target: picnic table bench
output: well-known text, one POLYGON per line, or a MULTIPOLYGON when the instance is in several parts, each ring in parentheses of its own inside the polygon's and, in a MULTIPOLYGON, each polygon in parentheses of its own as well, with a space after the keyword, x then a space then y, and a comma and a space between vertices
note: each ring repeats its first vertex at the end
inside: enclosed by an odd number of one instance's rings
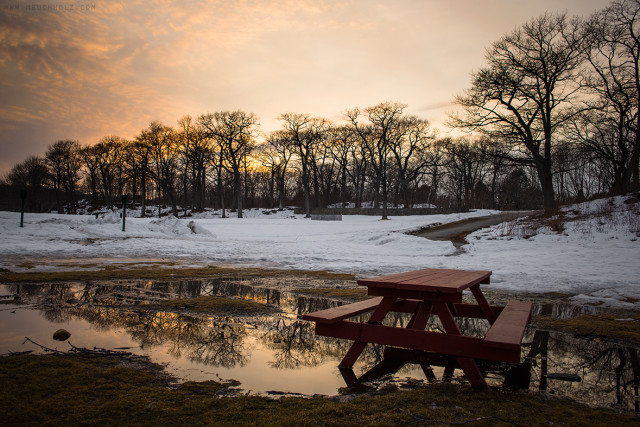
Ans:
MULTIPOLYGON (((358 280, 358 285, 367 286, 369 295, 375 298, 303 315, 303 319, 316 322, 316 335, 353 340, 353 343, 340 363, 340 369, 348 383, 354 381, 352 367, 369 342, 395 348, 412 350, 412 354, 419 352, 452 356, 473 387, 486 388, 486 382, 476 363, 476 359, 509 363, 520 363, 521 343, 525 329, 530 320, 532 304, 527 302, 512 301, 503 306, 490 305, 480 289, 480 284, 489 284, 491 272, 444 269, 424 269, 404 273, 358 280), (491 325, 484 337, 463 336, 454 317, 486 319, 491 325), (411 313, 411 318, 405 328, 383 325, 383 320, 389 312, 411 313), (424 330, 431 315, 437 315, 445 333, 424 330), (462 303, 463 292, 466 288, 470 290, 476 300, 475 304, 462 303), (372 312, 367 322, 352 321, 348 318, 372 312), (351 371, 351 377, 345 376, 345 371, 351 371)), ((420 363, 429 379, 433 374, 427 361, 434 358, 422 357, 420 363)), ((453 367, 449 366, 445 371, 445 375, 451 375, 453 367)))

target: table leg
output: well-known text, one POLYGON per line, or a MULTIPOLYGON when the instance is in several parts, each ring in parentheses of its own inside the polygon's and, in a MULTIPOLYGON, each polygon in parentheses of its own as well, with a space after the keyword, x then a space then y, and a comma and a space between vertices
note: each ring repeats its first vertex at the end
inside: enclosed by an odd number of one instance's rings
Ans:
MULTIPOLYGON (((457 357, 456 359, 465 374, 466 378, 473 387, 480 388, 486 388, 488 387, 482 375, 475 362, 472 358, 457 357)), ((450 310, 446 303, 433 303, 437 305, 436 309, 441 322, 447 334, 456 335, 461 335, 461 333, 450 310)))
MULTIPOLYGON (((418 307, 418 308, 407 326, 410 329, 415 329, 424 330, 432 313, 433 304, 430 302, 422 301, 418 307)), ((428 381, 433 381, 437 379, 431 367, 424 357, 419 357, 419 363, 428 381)), ((421 352, 415 352, 416 355, 424 354, 421 352)))
POLYGON ((352 368, 358 358, 362 352, 365 348, 368 343, 360 341, 355 341, 351 346, 342 360, 339 365, 339 368, 352 368))
POLYGON ((429 362, 426 360, 425 353, 421 351, 414 351, 414 356, 418 361, 428 381, 431 382, 435 381, 437 379, 429 362))
MULTIPOLYGON (((339 368, 350 368, 353 366, 360 355, 368 343, 360 341, 355 341, 350 348, 340 363, 339 368)), ((368 323, 381 323, 395 302, 397 297, 384 297, 369 319, 368 323)))
POLYGON ((495 321, 497 316, 496 315, 491 307, 480 289, 479 284, 471 286, 471 291, 479 305, 481 310, 492 326, 495 321))
POLYGON ((409 322, 406 328, 413 329, 424 330, 429 319, 431 315, 433 304, 427 301, 421 301, 416 311, 409 322))

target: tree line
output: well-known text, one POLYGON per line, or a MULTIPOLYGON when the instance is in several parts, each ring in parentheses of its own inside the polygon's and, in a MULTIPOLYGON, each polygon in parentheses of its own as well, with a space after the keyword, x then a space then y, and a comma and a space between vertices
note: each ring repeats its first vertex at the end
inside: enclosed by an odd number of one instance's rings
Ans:
MULTIPOLYGON (((256 115, 242 111, 226 111, 181 118, 174 127, 154 121, 131 140, 109 135, 90 146, 81 146, 77 141, 63 140, 50 145, 44 157, 32 156, 14 166, 5 178, 5 185, 27 189, 30 195, 52 194, 58 212, 76 212, 80 198, 88 198, 93 207, 113 208, 123 193, 145 213, 149 202, 168 205, 175 216, 209 208, 221 209, 224 217, 230 209, 242 217, 245 207, 283 208, 287 205, 303 206, 308 216, 312 208, 340 205, 381 207, 386 218, 388 206, 438 205, 442 207, 518 209, 538 208, 553 209, 560 203, 579 200, 602 194, 620 194, 640 188, 639 176, 640 24, 640 0, 617 0, 587 19, 549 13, 533 19, 491 44, 486 55, 487 65, 472 74, 471 87, 454 97, 460 109, 450 115, 449 125, 467 133, 463 136, 442 138, 425 119, 406 113, 407 105, 393 102, 346 110, 340 123, 302 113, 280 114, 281 129, 263 135, 256 115)), ((33 210, 49 208, 32 205, 33 210)))

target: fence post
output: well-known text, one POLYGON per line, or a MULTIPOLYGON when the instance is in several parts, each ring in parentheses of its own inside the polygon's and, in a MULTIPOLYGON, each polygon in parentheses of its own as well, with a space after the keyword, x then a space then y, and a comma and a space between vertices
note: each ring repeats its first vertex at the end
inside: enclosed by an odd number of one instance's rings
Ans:
POLYGON ((20 189, 21 207, 21 213, 20 226, 22 229, 23 225, 24 213, 25 200, 27 195, 27 191, 26 189, 22 189, 21 191, 20 189))
POLYGON ((126 210, 127 198, 128 198, 126 194, 125 194, 123 195, 122 196, 122 204, 123 208, 122 217, 122 230, 124 233, 125 229, 126 215, 126 210))

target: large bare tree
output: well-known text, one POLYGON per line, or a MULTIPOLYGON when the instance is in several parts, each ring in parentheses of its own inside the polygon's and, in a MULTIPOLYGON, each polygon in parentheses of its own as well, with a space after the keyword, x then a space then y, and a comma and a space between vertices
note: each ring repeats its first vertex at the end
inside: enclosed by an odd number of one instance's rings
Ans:
POLYGON ((580 72, 582 63, 582 41, 579 36, 580 24, 578 20, 568 18, 566 14, 554 15, 546 14, 528 22, 492 44, 486 55, 488 65, 473 73, 471 87, 454 99, 463 109, 461 113, 454 114, 449 122, 452 126, 482 133, 492 138, 507 142, 521 156, 514 156, 514 160, 535 166, 542 191, 545 209, 553 209, 557 206, 554 194, 552 167, 552 145, 556 142, 558 129, 574 118, 579 111, 580 72))
POLYGON ((586 51, 586 57, 593 69, 593 76, 589 81, 589 86, 597 96, 600 102, 589 116, 580 121, 575 129, 580 142, 611 165, 614 177, 611 190, 616 193, 623 193, 633 188, 640 188, 639 166, 640 152, 640 115, 638 110, 640 102, 640 0, 616 0, 608 7, 592 16, 586 27, 585 38, 589 43, 586 51))

